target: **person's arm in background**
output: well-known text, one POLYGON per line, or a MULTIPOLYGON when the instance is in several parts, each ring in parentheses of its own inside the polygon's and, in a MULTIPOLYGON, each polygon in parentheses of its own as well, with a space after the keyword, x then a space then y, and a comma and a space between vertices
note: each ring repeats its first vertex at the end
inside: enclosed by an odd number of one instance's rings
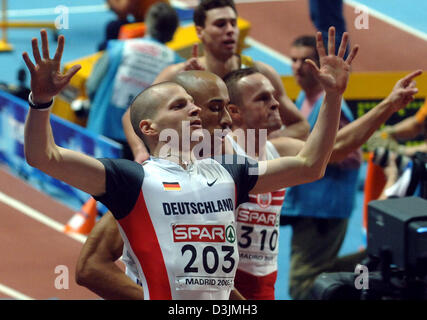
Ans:
POLYGON ((407 118, 392 126, 387 126, 389 127, 384 128, 384 132, 390 135, 393 139, 402 141, 411 139, 422 133, 424 129, 424 124, 427 114, 427 99, 426 102, 419 110, 415 115, 407 118))
POLYGON ((113 300, 125 299, 128 300, 137 300, 144 299, 142 288, 129 278, 119 266, 115 262, 120 258, 123 252, 123 241, 119 232, 115 219, 111 213, 107 212, 95 225, 88 237, 81 250, 77 265, 75 277, 77 284, 86 287, 104 299, 113 300))
POLYGON ((342 128, 338 131, 335 144, 330 159, 330 163, 340 162, 346 158, 348 154, 363 145, 376 130, 394 113, 405 107, 408 103, 414 100, 414 96, 418 91, 413 80, 416 77, 422 74, 422 70, 417 70, 397 81, 391 93, 375 107, 365 114, 342 128))
POLYGON ((183 71, 194 70, 205 70, 201 65, 199 61, 198 50, 198 45, 197 43, 192 46, 192 56, 187 61, 171 65, 163 69, 157 76, 153 82, 155 84, 166 81, 169 81, 175 77, 179 73, 183 71))
MULTIPOLYGON (((406 76, 398 81, 389 95, 380 103, 374 108, 359 118, 342 128, 337 132, 337 136, 329 162, 334 163, 342 161, 347 157, 349 153, 360 147, 392 114, 405 107, 408 103, 414 99, 414 96, 418 91, 413 80, 423 72, 419 70, 406 76)), ((270 140, 275 146, 280 155, 296 155, 303 145, 300 140, 277 138, 270 140)), ((419 146, 406 148, 408 152, 422 151, 427 149, 427 143, 419 146)), ((410 120, 411 124, 414 120, 413 117, 405 120, 410 120)), ((405 123, 405 129, 410 130, 405 123)))
POLYGON ((304 140, 309 136, 310 127, 307 121, 286 93, 286 92, 279 74, 270 66, 261 62, 257 61, 253 64, 260 72, 268 78, 274 87, 276 92, 276 98, 279 103, 279 110, 282 121, 285 126, 285 128, 276 131, 270 134, 269 138, 274 138, 282 136, 296 138, 304 140))

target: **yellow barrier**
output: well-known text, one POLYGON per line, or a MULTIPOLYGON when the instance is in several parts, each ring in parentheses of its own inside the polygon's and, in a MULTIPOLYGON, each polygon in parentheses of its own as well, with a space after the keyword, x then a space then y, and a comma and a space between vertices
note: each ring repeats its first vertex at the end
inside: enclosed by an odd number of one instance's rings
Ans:
POLYGON ((88 79, 97 60, 102 56, 103 52, 98 52, 94 54, 68 63, 64 67, 64 72, 68 71, 73 65, 80 64, 82 68, 79 71, 71 80, 69 84, 55 99, 52 109, 53 113, 65 119, 85 127, 87 118, 79 118, 71 108, 71 102, 79 97, 83 98, 87 98, 85 87, 86 81, 88 79))
POLYGON ((0 40, 0 52, 9 51, 13 50, 13 49, 12 45, 8 43, 7 36, 7 5, 6 0, 2 0, 2 22, 1 20, 2 37, 0 40))
MULTIPOLYGON (((355 72, 350 75, 349 83, 343 97, 347 100, 367 100, 371 99, 373 100, 385 98, 391 91, 397 81, 412 71, 405 72, 355 72)), ((301 89, 292 76, 283 76, 282 81, 289 97, 293 100, 297 99, 298 94, 301 89)), ((419 92, 416 96, 416 98, 423 98, 427 96, 427 74, 423 73, 422 75, 416 78, 417 87, 419 88, 419 92)))
POLYGON ((13 50, 13 46, 8 42, 7 35, 7 28, 45 28, 52 29, 56 40, 58 35, 55 23, 51 22, 35 21, 15 21, 11 22, 7 21, 7 0, 2 0, 2 7, 1 11, 2 15, 2 19, 0 22, 0 27, 2 30, 2 37, 0 40, 0 52, 11 51, 13 50))

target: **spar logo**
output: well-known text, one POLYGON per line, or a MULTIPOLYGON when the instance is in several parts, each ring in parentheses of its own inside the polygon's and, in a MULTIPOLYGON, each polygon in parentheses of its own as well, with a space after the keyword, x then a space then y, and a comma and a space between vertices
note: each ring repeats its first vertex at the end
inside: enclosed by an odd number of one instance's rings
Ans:
POLYGON ((225 242, 234 243, 236 239, 236 231, 232 225, 227 226, 227 228, 223 225, 172 225, 173 232, 173 236, 174 242, 216 242, 223 243, 225 242))
POLYGON ((271 226, 275 226, 277 221, 278 217, 276 213, 255 211, 244 209, 239 209, 238 212, 237 221, 256 225, 271 226))

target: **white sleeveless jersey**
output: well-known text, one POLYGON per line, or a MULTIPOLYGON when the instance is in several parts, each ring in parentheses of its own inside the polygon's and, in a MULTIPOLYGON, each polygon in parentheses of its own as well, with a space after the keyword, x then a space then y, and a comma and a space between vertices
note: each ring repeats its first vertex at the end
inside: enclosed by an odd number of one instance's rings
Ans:
MULTIPOLYGON (((263 194, 249 194, 249 201, 241 204, 236 211, 237 232, 239 252, 239 262, 238 269, 256 276, 265 276, 277 270, 278 242, 279 234, 280 216, 281 210, 285 195, 285 188, 277 191, 263 194)), ((268 140, 266 143, 266 159, 269 160, 281 157, 272 143, 268 140)), ((245 151, 233 139, 229 138, 236 153, 240 155, 246 156, 245 151)))
POLYGON ((127 274, 142 285, 145 299, 228 299, 234 284, 234 277, 239 260, 236 236, 234 209, 239 203, 248 200, 243 196, 256 182, 256 176, 248 175, 248 163, 237 165, 229 165, 210 159, 198 160, 187 170, 169 160, 151 159, 142 165, 132 161, 113 159, 100 159, 106 168, 107 194, 96 198, 107 206, 116 218, 125 246, 123 261, 127 267, 127 274))

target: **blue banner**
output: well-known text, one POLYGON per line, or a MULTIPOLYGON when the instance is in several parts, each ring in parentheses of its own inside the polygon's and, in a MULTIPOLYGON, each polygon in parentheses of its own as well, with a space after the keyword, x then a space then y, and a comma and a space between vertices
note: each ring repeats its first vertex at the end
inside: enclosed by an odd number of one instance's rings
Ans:
MULTIPOLYGON (((26 162, 24 154, 24 125, 29 106, 27 102, 10 94, 0 90, 0 162, 6 163, 14 173, 18 175, 40 190, 47 193, 74 208, 79 209, 82 204, 89 198, 88 194, 68 185, 45 174, 39 170, 28 165, 26 162)), ((56 144, 62 147, 78 151, 97 158, 107 157, 110 158, 118 158, 121 154, 121 145, 105 137, 97 135, 80 126, 63 119, 51 113, 51 124, 56 144)))

